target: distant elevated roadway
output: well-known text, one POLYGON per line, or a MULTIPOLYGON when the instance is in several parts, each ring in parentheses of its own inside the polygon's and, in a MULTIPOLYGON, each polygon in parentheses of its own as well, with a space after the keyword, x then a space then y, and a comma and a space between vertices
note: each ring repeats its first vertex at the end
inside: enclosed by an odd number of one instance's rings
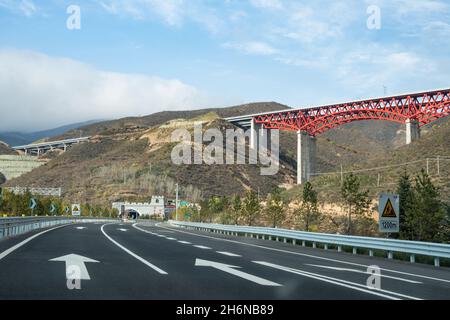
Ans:
POLYGON ((27 155, 34 155, 39 156, 49 151, 57 150, 61 150, 66 151, 67 149, 75 144, 77 144, 88 141, 91 137, 81 137, 77 138, 62 140, 45 142, 39 143, 13 147, 14 150, 22 152, 27 155))

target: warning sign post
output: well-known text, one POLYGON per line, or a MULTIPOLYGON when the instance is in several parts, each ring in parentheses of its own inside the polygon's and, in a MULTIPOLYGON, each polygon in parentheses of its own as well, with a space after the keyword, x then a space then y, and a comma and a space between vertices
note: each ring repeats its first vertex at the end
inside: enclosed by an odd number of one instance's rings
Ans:
POLYGON ((72 204, 72 216, 81 216, 81 208, 80 204, 72 204))
POLYGON ((395 194, 381 194, 379 202, 379 231, 383 233, 400 233, 400 204, 399 195, 395 194))

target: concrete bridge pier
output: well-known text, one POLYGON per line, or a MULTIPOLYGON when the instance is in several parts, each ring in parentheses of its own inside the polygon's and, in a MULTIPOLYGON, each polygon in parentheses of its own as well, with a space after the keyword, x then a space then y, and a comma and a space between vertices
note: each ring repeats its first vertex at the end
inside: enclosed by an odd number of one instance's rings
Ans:
POLYGON ((316 138, 309 136, 308 132, 299 131, 297 133, 298 138, 297 155, 297 184, 302 184, 311 180, 313 174, 316 173, 316 138))
POLYGON ((258 148, 259 138, 259 134, 261 127, 261 125, 256 123, 254 117, 251 121, 251 128, 250 147, 253 149, 257 150, 258 148))
POLYGON ((252 119, 251 124, 251 128, 250 147, 255 150, 260 151, 259 148, 265 149, 266 150, 261 150, 262 152, 266 151, 270 149, 271 141, 271 134, 269 129, 265 129, 262 124, 257 124, 254 119, 252 119))
POLYGON ((406 122, 406 144, 408 145, 412 143, 414 141, 420 138, 420 129, 419 122, 415 120, 411 119, 407 119, 406 122))

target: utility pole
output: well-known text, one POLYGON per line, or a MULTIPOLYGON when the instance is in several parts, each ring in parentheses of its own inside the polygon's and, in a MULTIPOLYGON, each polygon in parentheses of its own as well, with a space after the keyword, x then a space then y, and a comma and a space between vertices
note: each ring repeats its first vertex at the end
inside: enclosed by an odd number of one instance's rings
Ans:
POLYGON ((440 175, 440 156, 437 156, 437 173, 439 177, 440 175))
POLYGON ((178 221, 178 210, 179 194, 179 185, 177 182, 176 187, 176 221, 178 221))

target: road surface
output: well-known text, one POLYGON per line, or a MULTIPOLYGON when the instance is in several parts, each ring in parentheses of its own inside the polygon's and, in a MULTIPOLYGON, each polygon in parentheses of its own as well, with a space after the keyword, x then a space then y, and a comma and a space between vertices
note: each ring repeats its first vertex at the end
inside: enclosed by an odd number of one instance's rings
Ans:
POLYGON ((393 300, 430 299, 450 299, 450 269, 349 254, 295 246, 277 242, 212 234, 176 228, 166 224, 144 223, 132 224, 118 223, 101 223, 79 224, 43 230, 13 238, 0 241, 0 299, 112 299, 205 300, 348 299, 362 300, 381 299, 393 300), (371 278, 374 285, 379 278, 380 289, 375 289, 367 286, 367 281, 371 274, 367 273, 368 266, 380 266, 382 277, 371 278))

